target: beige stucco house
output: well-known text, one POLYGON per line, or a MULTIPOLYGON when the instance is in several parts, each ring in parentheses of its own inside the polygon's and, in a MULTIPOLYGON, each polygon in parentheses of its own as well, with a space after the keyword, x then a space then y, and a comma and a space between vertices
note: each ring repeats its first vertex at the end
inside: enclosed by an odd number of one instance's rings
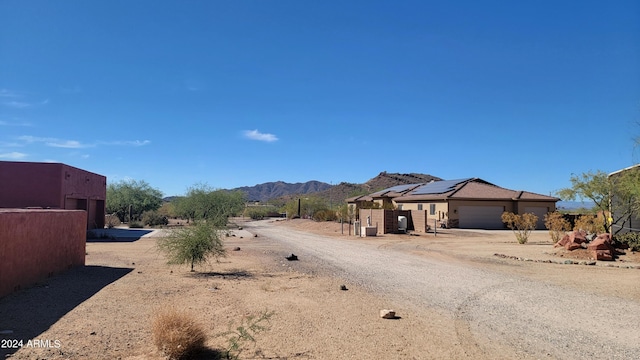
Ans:
POLYGON ((389 208, 392 206, 398 210, 410 211, 415 223, 424 223, 430 226, 439 225, 458 228, 501 229, 506 228, 501 219, 502 213, 506 211, 519 214, 526 213, 535 213, 538 217, 537 229, 544 229, 544 215, 549 212, 555 211, 558 198, 524 191, 511 190, 500 187, 478 178, 468 178, 464 179, 436 181, 427 183, 395 186, 369 195, 347 199, 348 205, 356 209, 366 202, 377 203, 379 207, 389 208))

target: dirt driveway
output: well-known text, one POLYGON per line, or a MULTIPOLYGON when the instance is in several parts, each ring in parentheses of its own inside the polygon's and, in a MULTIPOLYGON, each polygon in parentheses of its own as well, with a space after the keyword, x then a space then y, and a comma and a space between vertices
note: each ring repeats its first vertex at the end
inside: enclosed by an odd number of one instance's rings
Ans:
POLYGON ((269 329, 257 335, 255 343, 247 342, 240 358, 255 359, 349 359, 566 358, 565 345, 591 358, 611 358, 611 354, 638 355, 637 326, 640 270, 590 266, 550 264, 514 260, 493 256, 498 253, 535 259, 560 259, 542 233, 535 234, 531 244, 520 246, 506 233, 446 233, 418 236, 388 236, 363 239, 341 235, 338 224, 312 223, 300 221, 274 222, 261 229, 245 223, 245 229, 227 238, 228 257, 190 273, 187 267, 168 266, 155 247, 157 232, 129 241, 87 243, 87 267, 72 270, 31 288, 0 299, 0 339, 38 339, 49 345, 0 350, 0 354, 20 359, 163 359, 151 343, 150 318, 155 308, 175 304, 186 309, 198 317, 208 333, 207 352, 200 358, 214 358, 228 346, 228 337, 217 335, 240 323, 243 317, 273 310, 269 329), (307 250, 268 232, 279 231, 302 239, 306 233, 293 233, 297 227, 331 236, 319 240, 322 245, 346 246, 353 253, 307 250), (599 322, 613 324, 623 336, 617 341, 608 334, 595 344, 607 346, 599 349, 590 342, 593 327, 599 322), (507 328, 502 318, 532 307, 541 318, 526 319, 531 326, 507 328), (421 259, 411 262, 422 265, 404 274, 405 280, 393 278, 388 269, 401 258, 421 259), (424 280, 433 283, 435 277, 445 281, 435 290, 417 296, 413 289, 396 284, 413 281, 417 288, 424 288, 424 280), (523 289, 532 289, 533 295, 522 298, 500 287, 503 277, 523 289), (383 257, 371 266, 351 266, 348 262, 362 255, 383 257), (400 318, 395 320, 379 319, 378 311, 385 308, 397 310, 400 318), (608 307, 588 310, 583 303, 594 299, 607 301, 608 307), (456 271, 473 291, 464 293, 465 287, 445 277, 456 271), (574 311, 565 314, 553 309, 557 300, 563 309, 575 304, 574 311), (290 263, 283 257, 297 251, 301 259, 290 263), (542 323, 552 324, 549 329, 530 330, 542 323), (524 304, 510 304, 504 299, 523 299, 524 304), (551 339, 562 329, 569 330, 556 341, 551 339), (551 344, 549 351, 542 355, 540 344, 551 344), (431 273, 430 278, 416 276, 426 269, 431 273), (522 339, 529 339, 509 346, 510 339, 522 339), (611 309, 621 304, 628 305, 627 309, 611 309), (624 331, 633 325, 636 331, 624 331), (568 294, 579 298, 562 298, 568 294), (349 290, 339 290, 345 284, 349 290))

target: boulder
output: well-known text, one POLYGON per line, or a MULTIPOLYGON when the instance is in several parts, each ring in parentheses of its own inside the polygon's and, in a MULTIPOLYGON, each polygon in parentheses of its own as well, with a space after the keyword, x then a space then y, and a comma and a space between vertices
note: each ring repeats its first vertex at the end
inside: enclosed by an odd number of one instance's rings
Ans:
POLYGON ((564 237, 555 244, 554 247, 565 247, 569 242, 570 244, 570 239, 569 234, 565 234, 564 237))
POLYGON ((582 243, 587 242, 587 234, 584 230, 580 230, 578 231, 574 231, 569 234, 570 240, 570 242, 575 243, 581 244, 582 243))
POLYGON ((613 261, 614 259, 612 252, 608 250, 591 250, 592 258, 593 258, 597 260, 604 261, 613 261))
POLYGON ((615 250, 610 234, 599 234, 593 241, 586 246, 590 251, 593 258, 597 260, 606 261, 613 261, 615 256, 615 250))

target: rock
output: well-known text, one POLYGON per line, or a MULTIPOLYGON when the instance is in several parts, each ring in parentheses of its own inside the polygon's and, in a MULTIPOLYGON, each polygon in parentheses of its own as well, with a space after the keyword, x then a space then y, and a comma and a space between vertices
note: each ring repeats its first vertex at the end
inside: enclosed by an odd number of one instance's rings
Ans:
POLYGON ((394 310, 382 309, 384 310, 380 310, 380 317, 386 319, 394 319, 396 318, 396 314, 394 310))
POLYGON ((345 286, 345 285, 341 285, 340 288, 340 290, 345 291, 349 289, 345 286))
POLYGON ((298 259, 298 258, 295 254, 291 254, 291 255, 286 257, 287 260, 290 261, 297 261, 298 259))
POLYGON ((258 234, 254 234, 254 237, 258 237, 258 234))
POLYGON ((597 260, 608 261, 614 261, 615 251, 610 234, 599 234, 587 247, 591 251, 592 257, 597 260))
POLYGON ((240 247, 236 247, 232 250, 235 251, 239 251, 242 249, 240 247))
POLYGON ((565 259, 564 264, 573 264, 574 263, 573 260, 566 260, 565 259))
POLYGON ((608 250, 592 250, 592 255, 596 260, 605 261, 613 261, 614 259, 612 253, 608 250))

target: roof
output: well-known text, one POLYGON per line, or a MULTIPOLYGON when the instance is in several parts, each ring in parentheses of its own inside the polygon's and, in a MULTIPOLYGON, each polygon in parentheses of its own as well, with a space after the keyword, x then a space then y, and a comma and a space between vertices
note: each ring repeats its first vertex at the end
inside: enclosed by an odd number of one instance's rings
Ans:
POLYGON ((512 190, 500 187, 478 178, 469 178, 467 179, 451 180, 431 183, 400 196, 394 198, 393 200, 397 202, 405 202, 428 201, 456 199, 485 200, 519 200, 558 201, 559 199, 554 197, 523 191, 512 190))
POLYGON ((618 170, 608 174, 608 177, 610 177, 617 174, 636 168, 640 166, 640 164, 636 164, 629 167, 618 170))
POLYGON ((479 178, 465 178, 461 179, 435 181, 427 183, 400 185, 385 189, 372 194, 354 197, 345 200, 350 203, 361 201, 371 201, 375 198, 391 198, 396 202, 441 201, 454 199, 463 200, 515 200, 544 201, 555 202, 560 200, 559 198, 523 191, 512 190, 500 187, 479 178))

